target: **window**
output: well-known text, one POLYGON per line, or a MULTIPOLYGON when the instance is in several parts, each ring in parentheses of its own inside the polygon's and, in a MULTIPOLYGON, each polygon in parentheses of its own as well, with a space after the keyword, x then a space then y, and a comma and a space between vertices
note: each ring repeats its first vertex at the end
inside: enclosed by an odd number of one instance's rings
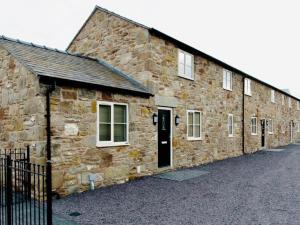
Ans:
POLYGON ((225 69, 223 69, 223 87, 224 89, 232 91, 232 72, 225 69))
POLYGON ((282 95, 282 105, 285 105, 285 97, 286 96, 282 95))
POLYGON ((247 78, 245 78, 245 94, 249 96, 251 96, 252 92, 251 94, 251 80, 247 78))
POLYGON ((97 103, 97 146, 111 146, 124 145, 128 144, 128 105, 119 103, 103 102, 101 101, 97 103))
POLYGON ((297 128, 297 132, 300 132, 300 122, 298 122, 297 125, 298 125, 297 128))
POLYGON ((188 110, 187 113, 187 136, 188 140, 201 140, 202 136, 202 113, 199 111, 192 110, 188 110))
POLYGON ((275 103, 275 90, 271 90, 271 102, 274 103, 275 103))
POLYGON ((230 114, 228 116, 228 135, 229 137, 233 137, 234 131, 234 125, 233 116, 234 115, 230 114))
POLYGON ((194 56, 188 53, 181 50, 179 50, 178 53, 178 75, 185 78, 193 80, 194 78, 194 56))
POLYGON ((257 117, 252 117, 251 120, 251 134, 253 135, 257 135, 257 117))
POLYGON ((268 130, 269 134, 273 134, 273 120, 272 119, 268 119, 270 120, 267 122, 269 122, 268 126, 268 130))
POLYGON ((300 105, 298 100, 297 103, 297 110, 300 110, 300 105))
POLYGON ((288 105, 290 109, 292 107, 291 103, 291 99, 292 98, 288 97, 288 105))

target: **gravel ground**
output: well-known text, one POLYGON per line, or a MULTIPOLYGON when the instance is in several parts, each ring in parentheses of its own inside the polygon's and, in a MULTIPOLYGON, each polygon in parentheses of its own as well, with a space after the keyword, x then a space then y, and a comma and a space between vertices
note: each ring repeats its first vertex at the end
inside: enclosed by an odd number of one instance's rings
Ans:
POLYGON ((112 186, 94 191, 71 196, 54 202, 54 212, 68 220, 72 220, 81 225, 122 224, 141 225, 141 224, 162 225, 210 224, 215 225, 221 224, 266 225, 300 225, 300 145, 290 145, 285 147, 285 152, 261 152, 254 154, 226 160, 199 167, 211 173, 189 180, 180 182, 148 177, 121 185, 112 186), (75 217, 68 216, 69 212, 79 211, 82 215, 75 217))

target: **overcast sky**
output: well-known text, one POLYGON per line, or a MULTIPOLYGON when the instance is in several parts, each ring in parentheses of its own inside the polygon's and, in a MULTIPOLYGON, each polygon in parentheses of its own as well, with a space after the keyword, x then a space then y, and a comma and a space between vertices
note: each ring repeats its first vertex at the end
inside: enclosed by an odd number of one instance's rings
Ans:
POLYGON ((289 88, 292 94, 300 98, 300 74, 299 70, 300 62, 300 0, 294 0, 243 0, 205 0, 122 0, 1 0, 0 7, 0 34, 15 38, 64 50, 96 5, 103 7, 148 26, 153 27, 178 39, 237 68, 269 83, 279 88, 289 88))

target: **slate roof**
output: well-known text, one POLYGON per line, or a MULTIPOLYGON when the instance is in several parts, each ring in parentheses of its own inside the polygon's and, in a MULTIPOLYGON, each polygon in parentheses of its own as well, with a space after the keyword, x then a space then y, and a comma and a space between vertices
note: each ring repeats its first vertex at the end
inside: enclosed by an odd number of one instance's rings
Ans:
POLYGON ((72 54, 55 49, 47 48, 47 47, 12 39, 0 35, 0 45, 21 63, 31 71, 38 76, 52 78, 67 81, 72 81, 78 83, 90 84, 106 88, 110 88, 127 92, 144 95, 151 95, 151 93, 141 84, 133 79, 128 75, 106 63, 103 61, 82 56, 72 54))

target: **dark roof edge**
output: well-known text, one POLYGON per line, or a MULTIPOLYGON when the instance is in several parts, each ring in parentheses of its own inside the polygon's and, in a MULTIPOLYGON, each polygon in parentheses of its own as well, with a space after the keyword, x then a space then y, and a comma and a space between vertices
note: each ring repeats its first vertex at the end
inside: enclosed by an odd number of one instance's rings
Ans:
POLYGON ((42 76, 38 75, 39 78, 42 83, 48 83, 52 81, 56 81, 56 84, 61 84, 67 86, 90 88, 97 90, 101 89, 104 90, 112 91, 118 94, 126 95, 130 95, 143 97, 147 97, 152 96, 152 95, 146 92, 142 92, 133 90, 131 90, 120 88, 108 86, 96 84, 80 81, 67 79, 61 78, 52 77, 46 76, 42 76))
POLYGON ((132 24, 134 24, 138 26, 148 30, 150 28, 144 25, 129 19, 118 14, 108 10, 108 9, 103 8, 97 5, 96 5, 94 9, 87 19, 86 19, 84 23, 75 35, 71 41, 68 45, 66 49, 66 52, 70 47, 71 45, 83 29, 86 25, 97 10, 99 10, 108 14, 115 16, 132 24))
POLYGON ((245 77, 258 82, 277 91, 281 93, 297 100, 300 101, 300 99, 284 91, 265 82, 246 73, 232 66, 205 53, 197 49, 178 40, 154 28, 150 28, 149 30, 150 34, 152 34, 170 42, 174 44, 179 48, 188 52, 193 53, 209 60, 231 71, 239 74, 245 77))

